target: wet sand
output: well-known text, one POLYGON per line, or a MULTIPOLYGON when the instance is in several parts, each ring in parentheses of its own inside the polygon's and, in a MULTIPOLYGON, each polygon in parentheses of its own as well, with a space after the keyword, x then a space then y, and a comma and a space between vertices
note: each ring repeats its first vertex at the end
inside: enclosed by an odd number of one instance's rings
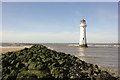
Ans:
MULTIPOLYGON (((118 72, 119 68, 118 70, 118 46, 120 45, 115 46, 111 45, 107 46, 109 45, 106 46, 102 45, 103 46, 98 46, 94 45, 96 46, 90 46, 90 44, 88 48, 82 48, 75 46, 78 44, 63 43, 65 44, 50 43, 48 43, 44 44, 46 43, 42 44, 46 46, 50 49, 55 50, 59 52, 64 52, 64 53, 73 55, 79 58, 84 61, 88 62, 89 63, 96 64, 109 69, 110 72, 114 72, 118 74, 119 70, 118 72)), ((9 51, 15 51, 20 50, 25 48, 25 46, 19 47, 14 47, 16 46, 12 47, 9 47, 9 45, 6 49, 6 47, 2 48, 2 53, 5 53, 9 51)))
POLYGON ((24 47, 10 47, 12 48, 8 47, 10 48, 2 48, 0 49, 0 53, 6 54, 4 53, 8 52, 16 51, 26 48, 24 47))

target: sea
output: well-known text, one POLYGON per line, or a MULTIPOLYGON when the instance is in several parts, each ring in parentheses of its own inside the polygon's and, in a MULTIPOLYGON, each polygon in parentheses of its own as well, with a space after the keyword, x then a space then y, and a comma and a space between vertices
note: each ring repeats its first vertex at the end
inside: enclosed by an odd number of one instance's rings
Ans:
MULTIPOLYGON (((118 67, 118 48, 120 45, 111 43, 112 44, 96 44, 94 43, 88 44, 88 48, 83 48, 79 47, 79 44, 77 43, 39 43, 44 45, 46 46, 50 49, 55 50, 59 52, 64 52, 64 53, 73 55, 84 61, 86 61, 88 63, 96 64, 100 66, 101 67, 106 68, 109 72, 118 74, 119 71, 120 73, 120 69, 118 67)), ((4 45, 6 46, 1 46, 5 48, 6 47, 18 47, 20 46, 11 45, 13 46, 4 45)), ((31 45, 30 46, 24 45, 21 47, 30 47, 31 45)))
POLYGON ((55 50, 59 52, 64 52, 64 53, 73 55, 84 61, 86 61, 88 63, 96 64, 100 66, 101 67, 106 68, 109 72, 118 74, 119 71, 118 66, 118 49, 119 45, 117 44, 88 44, 88 48, 83 48, 79 47, 79 44, 77 43, 44 43, 43 45, 47 46, 49 49, 55 50))

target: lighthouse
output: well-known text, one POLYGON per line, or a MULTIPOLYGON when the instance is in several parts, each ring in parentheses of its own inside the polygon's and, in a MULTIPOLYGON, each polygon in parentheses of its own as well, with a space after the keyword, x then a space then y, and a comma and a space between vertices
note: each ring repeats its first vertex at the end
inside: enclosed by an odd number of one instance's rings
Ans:
POLYGON ((86 33, 86 27, 87 27, 85 19, 82 19, 80 23, 80 42, 79 43, 80 47, 89 47, 87 46, 86 33))

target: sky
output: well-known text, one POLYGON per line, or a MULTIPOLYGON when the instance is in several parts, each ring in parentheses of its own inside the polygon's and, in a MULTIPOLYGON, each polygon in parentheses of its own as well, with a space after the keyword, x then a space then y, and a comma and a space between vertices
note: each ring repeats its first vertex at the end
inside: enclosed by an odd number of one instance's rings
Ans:
POLYGON ((118 42, 118 3, 116 2, 3 2, 2 5, 2 41, 5 42, 22 42, 27 43, 25 42, 36 43, 79 43, 80 33, 80 28, 79 23, 80 25, 80 20, 84 18, 86 20, 87 26, 87 42, 90 43, 113 43, 118 42))
POLYGON ((27 1, 32 2, 119 2, 119 0, 0 0, 3 2, 29 2, 27 1))

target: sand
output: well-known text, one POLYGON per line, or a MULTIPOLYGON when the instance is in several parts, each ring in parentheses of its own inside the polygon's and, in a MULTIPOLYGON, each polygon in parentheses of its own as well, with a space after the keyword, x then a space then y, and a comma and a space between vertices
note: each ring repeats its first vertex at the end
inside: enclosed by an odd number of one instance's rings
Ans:
POLYGON ((9 47, 7 48, 2 48, 0 49, 0 53, 4 53, 3 54, 7 52, 10 52, 20 50, 26 48, 24 47, 9 47))

